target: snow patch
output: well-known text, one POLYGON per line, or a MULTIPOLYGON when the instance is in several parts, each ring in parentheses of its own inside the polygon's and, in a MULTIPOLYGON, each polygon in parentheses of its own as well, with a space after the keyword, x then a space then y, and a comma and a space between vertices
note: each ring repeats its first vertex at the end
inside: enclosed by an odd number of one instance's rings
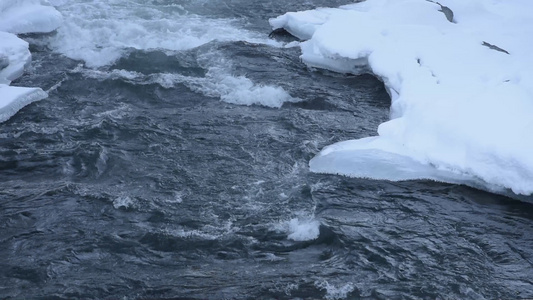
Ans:
POLYGON ((48 5, 47 1, 33 0, 3 0, 0 4, 0 31, 10 32, 15 34, 34 33, 45 33, 53 31, 61 25, 62 21, 62 15, 54 8, 48 5))
POLYGON ((48 96, 46 92, 39 88, 12 87, 4 84, 0 84, 0 123, 4 122, 13 116, 17 112, 25 106, 33 102, 44 99, 48 96))
POLYGON ((308 65, 345 73, 371 72, 382 79, 391 96, 391 120, 380 125, 377 137, 338 144, 325 149, 310 162, 311 171, 381 179, 398 180, 427 178, 436 180, 480 186, 491 191, 509 189, 518 194, 533 194, 533 56, 533 14, 533 2, 527 0, 495 1, 474 0, 470 1, 444 0, 438 3, 422 0, 369 0, 336 8, 287 13, 270 21, 273 28, 283 28, 306 41, 301 43, 302 59, 308 65))
POLYGON ((39 88, 10 87, 9 83, 22 75, 25 68, 31 63, 31 56, 28 43, 18 38, 15 34, 35 32, 40 33, 53 31, 60 25, 62 17, 53 7, 43 5, 47 1, 31 0, 4 0, 0 2, 0 122, 4 122, 25 106, 35 101, 43 99, 47 97, 47 93, 39 88))
POLYGON ((0 73, 0 84, 11 84, 9 83, 23 74, 24 70, 31 62, 31 56, 28 43, 22 40, 15 35, 10 33, 0 31, 0 73))

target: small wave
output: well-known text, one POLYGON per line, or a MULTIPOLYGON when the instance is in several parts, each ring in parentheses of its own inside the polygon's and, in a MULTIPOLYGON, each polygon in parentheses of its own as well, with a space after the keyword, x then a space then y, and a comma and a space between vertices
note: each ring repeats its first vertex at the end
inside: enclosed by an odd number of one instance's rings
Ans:
POLYGON ((307 241, 314 240, 318 238, 320 233, 319 226, 320 228, 320 222, 316 220, 312 219, 302 219, 294 218, 287 223, 288 239, 295 241, 307 241))
POLYGON ((355 289, 354 285, 351 283, 341 284, 337 286, 331 284, 327 281, 318 281, 314 283, 317 288, 327 291, 326 292, 325 299, 329 300, 346 299, 350 293, 354 291, 355 289))
POLYGON ((146 85, 153 84, 157 84, 165 88, 172 88, 179 84, 183 84, 191 90, 202 94, 209 97, 216 97, 227 103, 250 106, 251 105, 260 105, 275 108, 279 108, 286 102, 298 102, 302 100, 293 97, 281 87, 277 86, 257 84, 245 76, 234 76, 225 72, 225 70, 213 67, 207 72, 206 77, 192 77, 179 74, 165 73, 158 73, 147 75, 134 71, 120 70, 105 71, 90 69, 85 69, 81 71, 86 77, 102 80, 122 80, 134 84, 146 85))
POLYGON ((198 91, 205 95, 219 97, 224 102, 241 105, 251 105, 256 104, 269 107, 280 108, 286 102, 298 102, 299 99, 291 97, 284 89, 278 86, 254 84, 251 80, 244 76, 234 76, 222 73, 214 72, 208 72, 207 77, 199 83, 193 81, 186 84, 193 90, 198 91))
POLYGON ((129 208, 133 206, 134 206, 134 201, 128 196, 120 196, 113 200, 113 206, 115 209, 124 208, 129 208))

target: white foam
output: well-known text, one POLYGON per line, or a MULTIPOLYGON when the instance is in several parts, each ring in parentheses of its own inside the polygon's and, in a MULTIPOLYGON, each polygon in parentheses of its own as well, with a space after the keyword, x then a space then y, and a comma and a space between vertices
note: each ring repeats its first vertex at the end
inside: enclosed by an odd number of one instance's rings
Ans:
MULTIPOLYGON (((143 2, 135 4, 128 1, 64 1, 56 0, 51 2, 64 14, 64 22, 55 35, 48 37, 48 45, 56 51, 74 59, 83 60, 86 66, 94 68, 111 64, 123 55, 126 50, 133 48, 142 50, 159 49, 175 51, 191 49, 215 40, 220 41, 244 41, 252 43, 282 46, 264 35, 243 29, 238 20, 228 19, 212 19, 188 13, 178 6, 166 7, 143 2)), ((208 96, 218 97, 225 102, 242 105, 259 105, 278 108, 286 101, 294 102, 300 100, 291 96, 282 88, 277 86, 257 84, 245 76, 235 76, 229 72, 231 63, 218 57, 207 58, 205 67, 208 71, 205 78, 198 78, 166 73, 147 75, 123 70, 107 72, 108 76, 129 80, 136 83, 145 84, 156 83, 168 89, 178 83, 184 84, 194 90, 208 96)), ((9 57, 17 62, 10 64, 9 68, 1 72, 10 73, 10 78, 18 77, 30 60, 30 55, 27 49, 27 42, 22 44, 9 44, 19 47, 8 53, 15 53, 9 57)), ((18 15, 12 5, 6 5, 10 18, 32 11, 38 0, 24 0, 25 5, 18 15)), ((105 72, 94 72, 92 75, 105 77, 105 72)), ((41 8, 44 17, 54 15, 41 8)), ((14 29, 16 24, 12 22, 6 22, 14 29)))
POLYGON ((315 286, 320 289, 325 289, 326 291, 325 299, 330 300, 346 299, 348 297, 349 293, 353 292, 355 289, 354 285, 351 283, 340 284, 338 287, 332 284, 331 284, 327 281, 317 281, 316 283, 315 281, 315 286))
POLYGON ((214 19, 187 13, 180 9, 172 9, 144 2, 136 4, 125 1, 71 1, 54 1, 64 16, 64 24, 58 30, 56 35, 50 39, 50 44, 53 49, 73 59, 82 60, 90 67, 98 67, 110 64, 117 60, 123 53, 124 49, 133 48, 143 50, 153 49, 180 50, 191 49, 215 40, 222 41, 243 41, 274 45, 280 44, 256 33, 242 29, 237 20, 229 19, 214 19))
POLYGON ((232 222, 228 221, 223 223, 220 223, 216 226, 206 225, 199 229, 190 229, 179 226, 177 228, 173 226, 169 226, 162 228, 161 232, 172 236, 184 238, 197 238, 205 240, 217 240, 222 239, 229 236, 233 236, 238 229, 234 227, 232 222))
POLYGON ((115 209, 118 209, 122 208, 126 209, 134 206, 135 204, 134 200, 132 200, 129 196, 123 195, 118 197, 113 200, 113 205, 115 209))
POLYGON ((454 23, 448 21, 439 4, 423 0, 369 0, 335 9, 321 9, 287 14, 270 21, 274 28, 283 27, 301 37, 310 37, 308 41, 301 43, 303 61, 310 65, 340 72, 360 73, 365 65, 383 80, 392 97, 391 120, 380 125, 378 129, 379 137, 339 144, 326 149, 310 162, 312 171, 394 180, 425 178, 476 185, 480 183, 490 190, 509 189, 518 194, 533 194, 533 58, 530 54, 533 50, 533 2, 525 0, 501 1, 474 0, 470 1, 446 0, 438 2, 454 11, 454 23))
POLYGON ((296 218, 292 218, 287 224, 288 235, 288 239, 296 241, 307 241, 317 239, 319 235, 319 230, 320 222, 314 219, 308 218, 302 218, 304 219, 296 218))
POLYGON ((165 88, 171 88, 179 84, 184 84, 192 90, 201 93, 206 96, 219 98, 225 102, 240 105, 260 105, 275 108, 280 108, 286 102, 297 102, 302 100, 291 96, 282 88, 278 86, 256 84, 251 80, 244 76, 234 76, 226 72, 225 69, 217 67, 211 67, 205 77, 192 77, 179 74, 163 73, 158 73, 147 75, 138 72, 116 69, 109 72, 91 69, 87 70, 80 70, 86 76, 100 80, 109 79, 121 79, 136 84, 158 84, 165 88))
POLYGON ((220 97, 221 100, 229 103, 248 106, 254 104, 276 108, 280 108, 286 102, 297 102, 301 99, 291 97, 284 89, 278 86, 264 85, 259 85, 255 84, 249 79, 244 76, 235 76, 231 75, 214 68, 206 73, 206 77, 199 80, 190 80, 184 82, 192 89, 198 91, 208 96, 220 97))

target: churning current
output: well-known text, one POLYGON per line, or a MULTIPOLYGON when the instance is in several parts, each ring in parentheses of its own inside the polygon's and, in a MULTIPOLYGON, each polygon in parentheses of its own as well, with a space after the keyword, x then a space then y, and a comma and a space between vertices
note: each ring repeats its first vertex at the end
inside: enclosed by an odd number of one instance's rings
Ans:
POLYGON ((157 0, 70 1, 50 0, 64 16, 64 25, 53 34, 25 36, 34 55, 30 70, 12 85, 38 86, 49 92, 49 98, 26 107, 0 127, 0 298, 12 299, 459 299, 533 299, 533 205, 462 186, 423 181, 387 182, 309 173, 308 161, 324 147, 338 141, 375 135, 377 126, 389 118, 390 99, 380 82, 370 75, 350 76, 308 68, 299 61, 300 48, 290 46, 291 38, 279 33, 271 37, 267 19, 291 11, 346 4, 350 1, 277 1, 211 0, 187 1, 157 0))

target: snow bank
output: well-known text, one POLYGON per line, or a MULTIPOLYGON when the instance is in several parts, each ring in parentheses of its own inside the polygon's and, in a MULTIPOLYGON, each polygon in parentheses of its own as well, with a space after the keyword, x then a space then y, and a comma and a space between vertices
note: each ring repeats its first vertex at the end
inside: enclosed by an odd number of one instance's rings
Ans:
POLYGON ((61 23, 61 15, 53 7, 44 5, 46 1, 30 0, 0 0, 0 122, 4 122, 8 119, 24 106, 30 103, 47 97, 47 94, 39 88, 28 88, 12 87, 8 86, 13 80, 21 76, 31 61, 31 56, 28 43, 18 38, 15 34, 35 32, 38 33, 54 31, 61 23))
POLYGON ((15 113, 25 106, 33 102, 43 99, 47 97, 47 93, 42 90, 43 89, 37 88, 13 87, 4 84, 0 84, 0 123, 5 121, 12 117, 15 113))
POLYGON ((450 182, 459 182, 494 190, 511 189, 515 194, 533 194, 533 55, 533 0, 473 0, 469 1, 443 0, 438 4, 424 0, 370 0, 333 9, 320 9, 286 14, 270 21, 273 28, 284 28, 298 37, 309 40, 301 44, 302 60, 312 66, 348 73, 372 72, 383 80, 392 97, 391 120, 380 125, 378 129, 379 136, 339 143, 326 148, 309 163, 312 171, 389 180, 399 180, 427 178, 450 182))
POLYGON ((43 33, 50 32, 58 28, 62 21, 62 16, 56 9, 50 6, 41 4, 49 4, 45 1, 35 0, 2 0, 0 3, 0 31, 10 32, 15 34, 32 33, 43 33))
POLYGON ((29 47, 28 43, 20 39, 16 35, 9 33, 0 31, 0 84, 8 84, 13 80, 21 76, 26 66, 28 66, 31 61, 31 55, 28 48, 29 47))

